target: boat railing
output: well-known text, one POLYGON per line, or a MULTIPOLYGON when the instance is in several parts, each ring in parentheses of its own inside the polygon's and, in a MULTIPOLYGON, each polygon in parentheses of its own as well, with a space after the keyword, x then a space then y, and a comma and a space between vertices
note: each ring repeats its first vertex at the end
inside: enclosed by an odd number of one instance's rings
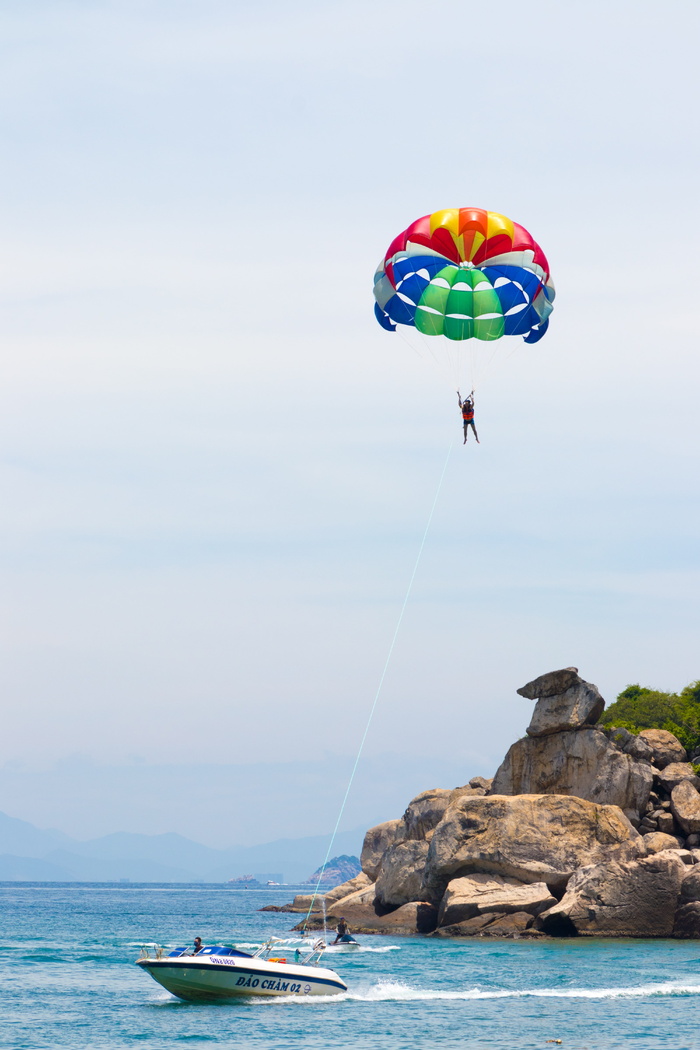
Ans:
MULTIPOLYGON (((167 952, 167 949, 163 946, 157 945, 142 945, 139 959, 162 959, 167 952)), ((183 950, 182 954, 186 954, 183 950)))
POLYGON ((196 954, 191 947, 179 949, 173 949, 168 946, 152 944, 148 945, 143 945, 138 959, 160 959, 168 957, 189 957, 196 954))
MULTIPOLYGON (((313 945, 310 950, 306 951, 295 949, 293 960, 296 965, 316 965, 320 960, 321 956, 327 945, 324 939, 320 938, 313 945)), ((279 951, 279 945, 284 945, 289 952, 288 941, 281 938, 270 937, 254 954, 253 957, 260 958, 266 958, 270 961, 287 961, 287 959, 282 960, 270 958, 272 951, 279 951)))

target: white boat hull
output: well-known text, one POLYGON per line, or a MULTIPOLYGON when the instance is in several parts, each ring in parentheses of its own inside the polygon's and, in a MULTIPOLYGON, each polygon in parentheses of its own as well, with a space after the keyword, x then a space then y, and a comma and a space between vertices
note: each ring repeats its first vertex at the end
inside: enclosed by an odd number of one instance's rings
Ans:
POLYGON ((211 955, 203 959, 195 956, 158 959, 147 958, 138 960, 138 964, 168 991, 182 999, 190 1001, 208 1001, 246 997, 332 995, 347 991, 347 986, 334 971, 321 967, 279 963, 255 958, 219 957, 211 955))

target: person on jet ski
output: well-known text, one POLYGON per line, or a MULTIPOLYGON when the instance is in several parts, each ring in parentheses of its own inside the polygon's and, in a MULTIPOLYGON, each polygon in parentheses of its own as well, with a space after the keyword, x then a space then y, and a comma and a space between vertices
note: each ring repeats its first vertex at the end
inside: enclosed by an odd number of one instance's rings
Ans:
POLYGON ((335 940, 331 943, 335 945, 339 943, 343 940, 348 937, 348 927, 344 917, 341 917, 336 928, 337 935, 335 940))

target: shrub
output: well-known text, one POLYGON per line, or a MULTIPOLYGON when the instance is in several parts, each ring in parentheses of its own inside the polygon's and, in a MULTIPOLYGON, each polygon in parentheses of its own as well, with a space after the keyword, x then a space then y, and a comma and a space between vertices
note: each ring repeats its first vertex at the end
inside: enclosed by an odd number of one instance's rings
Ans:
POLYGON ((649 728, 663 729, 675 734, 689 753, 700 746, 700 680, 687 686, 678 694, 654 690, 635 684, 627 686, 618 696, 615 702, 604 711, 599 721, 601 725, 623 727, 634 733, 649 728))

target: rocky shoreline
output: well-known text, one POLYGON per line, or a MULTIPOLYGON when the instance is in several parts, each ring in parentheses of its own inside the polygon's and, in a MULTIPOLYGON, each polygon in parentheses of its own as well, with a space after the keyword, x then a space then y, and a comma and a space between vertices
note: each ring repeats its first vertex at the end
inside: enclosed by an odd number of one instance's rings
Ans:
MULTIPOLYGON (((294 928, 322 929, 324 905, 329 926, 343 915, 354 932, 365 934, 502 937, 590 936, 700 938, 700 781, 679 739, 662 729, 648 729, 636 735, 622 728, 603 728, 597 724, 606 704, 595 686, 581 679, 575 667, 544 674, 517 691, 537 703, 525 737, 514 743, 492 780, 477 776, 460 788, 425 790, 411 801, 402 817, 371 828, 365 836, 361 859, 362 873, 315 901, 311 915, 294 928)), ((307 914, 312 898, 303 894, 281 910, 307 914)))

